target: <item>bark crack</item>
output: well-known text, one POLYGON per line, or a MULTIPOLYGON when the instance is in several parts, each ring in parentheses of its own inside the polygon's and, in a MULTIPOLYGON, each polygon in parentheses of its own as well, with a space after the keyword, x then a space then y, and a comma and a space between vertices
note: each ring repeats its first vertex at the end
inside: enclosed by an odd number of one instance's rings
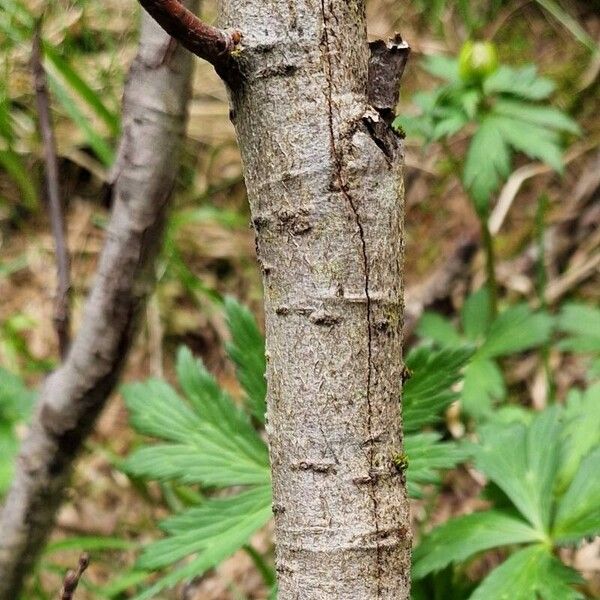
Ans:
POLYGON ((323 27, 322 43, 326 69, 325 73, 327 85, 326 96, 328 108, 328 124, 331 150, 335 164, 335 175, 342 194, 349 204, 354 217, 361 245, 364 273, 364 291, 366 299, 367 324, 367 375, 366 388, 367 410, 367 427, 369 443, 368 455, 369 467, 369 491, 373 507, 373 515, 375 530, 377 582, 377 589, 376 598, 381 598, 381 581, 383 573, 380 539, 379 510, 376 488, 378 478, 373 476, 375 463, 373 439, 373 410, 371 397, 372 375, 373 363, 372 359, 373 347, 372 322, 372 303, 370 293, 370 271, 365 233, 357 206, 349 191, 344 176, 343 152, 336 142, 334 121, 333 82, 333 70, 329 34, 329 15, 333 13, 333 8, 330 0, 326 8, 326 0, 321 0, 323 27))

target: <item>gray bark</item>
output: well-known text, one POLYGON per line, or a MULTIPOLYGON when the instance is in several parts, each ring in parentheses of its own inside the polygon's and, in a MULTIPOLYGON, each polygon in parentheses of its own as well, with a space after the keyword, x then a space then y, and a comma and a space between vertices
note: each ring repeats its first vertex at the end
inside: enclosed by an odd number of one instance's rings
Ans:
MULTIPOLYGON (((244 36, 237 59, 237 82, 230 77, 232 119, 238 134, 264 282, 268 370, 268 428, 273 478, 279 600, 365 599, 408 599, 411 540, 403 473, 395 467, 394 457, 402 453, 400 409, 401 373, 403 196, 401 143, 368 99, 387 96, 369 90, 369 51, 363 0, 221 0, 222 26, 239 28, 244 36)), ((396 47, 390 47, 390 77, 402 72, 393 59, 396 47)), ((377 68, 382 68, 381 46, 377 46, 377 68)), ((373 81, 386 79, 379 72, 373 81)))
MULTIPOLYGON (((77 454, 118 379, 136 330, 137 316, 153 286, 154 258, 159 248, 167 205, 178 169, 179 157, 186 121, 193 58, 187 51, 171 43, 169 37, 148 16, 143 15, 139 53, 131 67, 124 97, 122 141, 115 173, 113 210, 96 278, 85 308, 81 328, 63 365, 49 377, 41 390, 35 415, 19 455, 15 478, 7 498, 0 522, 0 600, 13 600, 18 597, 23 581, 39 554, 50 532, 77 454)), ((186 4, 192 9, 197 8, 197 0, 189 0, 186 4)))

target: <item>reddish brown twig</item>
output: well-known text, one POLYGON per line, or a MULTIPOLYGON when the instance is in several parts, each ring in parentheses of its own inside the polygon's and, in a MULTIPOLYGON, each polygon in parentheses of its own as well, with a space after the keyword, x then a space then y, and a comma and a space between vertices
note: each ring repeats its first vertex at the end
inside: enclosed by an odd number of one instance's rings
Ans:
POLYGON ((43 145, 45 164, 45 175, 49 213, 55 245, 58 280, 56 294, 54 314, 54 321, 58 339, 60 355, 64 360, 70 343, 70 260, 66 238, 65 227, 60 195, 58 165, 55 138, 50 113, 50 103, 47 85, 46 75, 42 62, 40 23, 38 23, 33 39, 32 55, 31 59, 40 129, 43 145))
POLYGON ((63 586, 60 593, 59 600, 73 600, 73 595, 76 590, 82 575, 89 565, 89 556, 87 553, 83 553, 79 559, 77 571, 69 570, 66 574, 63 581, 63 586))
POLYGON ((237 30, 222 30, 204 23, 193 13, 177 0, 139 0, 141 5, 167 33, 177 40, 186 48, 199 57, 217 66, 222 66, 232 52, 241 41, 241 33, 237 30))

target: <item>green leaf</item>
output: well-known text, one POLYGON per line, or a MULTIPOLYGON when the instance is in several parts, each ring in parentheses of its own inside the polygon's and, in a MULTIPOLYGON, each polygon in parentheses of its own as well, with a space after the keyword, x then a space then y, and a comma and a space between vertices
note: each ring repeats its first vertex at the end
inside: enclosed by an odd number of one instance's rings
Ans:
POLYGON ((403 419, 405 432, 415 432, 425 425, 433 424, 439 419, 439 415, 453 402, 457 399, 458 395, 452 388, 462 377, 462 370, 474 352, 471 348, 464 347, 445 348, 437 351, 426 347, 421 347, 411 350, 406 358, 406 366, 412 374, 405 383, 403 391, 403 419))
POLYGON ((227 498, 212 499, 164 522, 162 526, 171 536, 151 544, 145 550, 138 562, 138 568, 152 570, 167 566, 189 555, 198 554, 189 563, 172 571, 149 588, 136 596, 134 600, 145 600, 155 597, 159 592, 180 582, 199 576, 225 559, 248 542, 249 538, 269 521, 272 515, 271 506, 271 490, 270 485, 255 488, 227 498))
POLYGON ((551 555, 547 547, 539 544, 523 549, 513 555, 501 565, 492 571, 470 597, 471 600, 578 600, 584 597, 574 590, 571 586, 582 581, 577 572, 567 567, 551 555))
POLYGON ((494 119, 488 116, 482 122, 472 138, 467 154, 463 176, 463 182, 474 202, 476 209, 481 216, 487 214, 492 195, 496 192, 502 179, 507 178, 511 164, 511 152, 494 119))
POLYGON ((245 414, 237 408, 227 394, 220 389, 201 363, 194 360, 189 350, 181 349, 178 354, 177 367, 178 376, 190 404, 185 403, 167 383, 151 379, 143 384, 135 384, 124 389, 125 400, 131 415, 131 422, 138 431, 175 443, 143 447, 132 454, 124 463, 124 468, 132 474, 158 480, 172 479, 184 482, 224 487, 243 484, 263 484, 269 482, 269 465, 266 445, 250 424, 245 414))
POLYGON ((59 103, 60 103, 68 115, 82 132, 87 142, 101 162, 107 167, 111 165, 114 158, 114 151, 101 135, 92 127, 87 116, 81 110, 77 104, 71 97, 67 91, 57 78, 48 73, 48 79, 49 87, 59 103))
POLYGON ((191 439, 188 444, 159 444, 143 447, 133 452, 124 462, 123 469, 136 476, 163 481, 175 480, 186 484, 201 483, 207 486, 225 487, 230 486, 264 484, 270 481, 268 464, 256 460, 254 456, 248 456, 235 447, 223 447, 220 441, 208 436, 199 435, 191 439))
POLYGON ((129 550, 138 546, 134 542, 121 538, 97 536, 74 536, 48 544, 44 551, 44 555, 50 555, 54 553, 72 550, 80 552, 85 551, 129 550))
POLYGON ((529 104, 521 102, 517 100, 503 99, 498 99, 494 105, 493 113, 515 119, 518 121, 526 121, 542 127, 546 127, 560 131, 565 131, 576 135, 580 135, 581 131, 577 123, 566 114, 560 110, 550 107, 529 104))
POLYGON ((423 68, 431 75, 450 82, 457 83, 461 81, 458 68, 458 62, 455 58, 442 55, 430 55, 423 62, 423 68))
POLYGON ((563 492, 572 480, 582 460, 595 446, 600 445, 600 381, 583 392, 576 390, 571 390, 567 397, 565 412, 565 422, 563 426, 561 464, 558 479, 558 491, 563 492))
POLYGON ((461 111, 455 110, 435 123, 431 137, 432 140, 437 140, 450 137, 460 131, 469 121, 468 116, 461 111))
POLYGON ((458 464, 467 460, 471 454, 470 449, 452 442, 441 442, 441 436, 436 433, 430 433, 410 434, 406 435, 404 441, 404 447, 408 462, 407 475, 407 483, 408 493, 411 498, 421 498, 424 494, 422 486, 430 484, 440 484, 439 469, 452 469, 458 464))
POLYGON ((466 367, 463 387, 461 394, 463 409, 469 414, 477 418, 488 416, 495 402, 503 400, 506 396, 506 387, 502 373, 494 362, 477 355, 466 367))
POLYGON ((5 171, 19 188, 23 202, 23 206, 31 210, 35 209, 38 205, 38 192, 35 184, 35 180, 19 155, 11 148, 0 150, 0 164, 5 171))
POLYGON ((556 407, 536 415, 529 426, 518 423, 507 425, 490 424, 481 429, 482 445, 476 446, 475 457, 477 467, 506 494, 511 501, 527 520, 543 535, 549 532, 551 506, 558 462, 558 444, 560 432, 559 411, 556 407))
POLYGON ((490 95, 499 93, 503 93, 531 100, 542 100, 551 95, 555 88, 555 84, 551 80, 538 76, 536 67, 533 65, 528 65, 520 68, 513 68, 506 66, 502 66, 484 80, 484 91, 486 95, 490 95))
POLYGON ((517 150, 532 158, 541 160, 560 173, 564 172, 563 158, 558 135, 555 131, 524 121, 497 115, 492 116, 494 126, 505 142, 517 150))
POLYGON ((482 98, 481 92, 475 88, 471 90, 466 90, 460 97, 460 102, 461 106, 468 118, 468 119, 472 120, 476 117, 480 102, 481 102, 482 98))
POLYGON ((1 367, 0 368, 0 424, 3 423, 11 424, 20 421, 26 420, 30 415, 35 399, 35 393, 28 388, 22 378, 1 367))
POLYGON ((69 86, 71 90, 79 96, 105 124, 113 135, 118 135, 120 127, 118 115, 108 109, 101 99, 100 94, 92 89, 84 80, 60 55, 49 43, 44 42, 43 46, 45 55, 54 68, 62 77, 69 86))
POLYGON ((11 483, 14 470, 13 460, 17 453, 19 445, 11 425, 0 422, 0 498, 8 489, 11 483))
MULTIPOLYGON (((455 518, 435 529, 428 535, 422 541, 413 552, 413 578, 419 579, 432 572, 441 569, 449 564, 463 561, 482 551, 503 546, 522 543, 540 541, 540 534, 524 521, 512 515, 496 511, 486 511, 455 518)), ((496 600, 496 596, 487 597, 496 600)))
POLYGON ((479 342, 483 340, 490 326, 492 319, 491 305, 488 287, 484 287, 469 296, 464 305, 461 312, 461 319, 465 335, 472 341, 479 342))
POLYGON ((415 137, 430 140, 434 138, 434 132, 431 118, 427 115, 418 115, 414 116, 408 115, 400 115, 393 121, 393 126, 396 131, 403 132, 407 138, 411 138, 415 137))
POLYGON ((225 298, 225 309, 227 320, 232 339, 231 343, 227 345, 227 353, 236 366, 237 377, 246 394, 246 403, 251 412, 260 422, 264 424, 266 408, 266 395, 267 391, 265 375, 266 368, 265 349, 264 339, 251 312, 232 298, 225 298))
POLYGON ((568 303, 562 309, 558 321, 558 329, 565 334, 570 334, 570 336, 560 342, 559 347, 564 350, 581 353, 596 353, 600 354, 600 309, 596 307, 577 303, 568 303))
POLYGON ((126 591, 139 585, 149 577, 149 573, 141 571, 137 571, 127 571, 106 583, 103 583, 101 589, 97 592, 101 598, 115 599, 120 600, 126 591))
POLYGON ((558 510, 555 520, 553 532, 553 539, 558 543, 566 543, 575 542, 584 537, 600 534, 600 476, 600 449, 598 445, 583 461, 568 490, 559 502, 558 510))
POLYGON ((486 339, 484 343, 478 352, 478 356, 488 358, 504 356, 540 346, 549 339, 553 324, 550 316, 542 312, 534 313, 526 304, 519 304, 508 309, 501 313, 492 324, 486 339))
POLYGON ((198 431, 202 424, 202 420, 167 383, 161 380, 151 379, 143 383, 137 383, 124 386, 123 391, 125 402, 130 414, 130 422, 138 432, 151 436, 177 442, 185 442, 198 431))
POLYGON ((455 327, 446 319, 437 313, 427 312, 422 315, 416 330, 419 336, 425 338, 430 339, 443 346, 454 346, 462 344, 463 342, 455 327))

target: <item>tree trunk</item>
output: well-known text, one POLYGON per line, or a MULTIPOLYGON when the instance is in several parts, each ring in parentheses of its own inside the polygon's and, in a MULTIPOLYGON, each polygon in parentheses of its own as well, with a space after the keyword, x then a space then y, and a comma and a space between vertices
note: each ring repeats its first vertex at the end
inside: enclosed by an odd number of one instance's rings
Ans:
MULTIPOLYGON (((131 69, 124 97, 122 141, 115 172, 114 203, 111 219, 95 282, 86 305, 81 328, 63 365, 49 377, 41 391, 35 415, 19 456, 15 478, 7 498, 0 523, 0 600, 13 600, 18 597, 24 578, 36 560, 50 532, 70 475, 73 461, 117 381, 136 330, 137 317, 153 287, 154 259, 159 248, 166 210, 179 166, 179 155, 185 127, 193 57, 172 42, 148 15, 143 15, 139 52, 131 69)), ((186 4, 191 8, 197 8, 197 0, 189 0, 186 4)))
POLYGON ((364 0, 221 0, 222 24, 242 30, 242 45, 236 59, 238 74, 231 78, 231 113, 240 144, 264 282, 268 371, 268 431, 271 455, 280 600, 375 599, 408 599, 411 539, 403 473, 394 459, 402 453, 400 400, 402 369, 401 355, 403 195, 401 142, 372 105, 382 90, 368 88, 399 83, 377 78, 377 53, 370 78, 364 0))

